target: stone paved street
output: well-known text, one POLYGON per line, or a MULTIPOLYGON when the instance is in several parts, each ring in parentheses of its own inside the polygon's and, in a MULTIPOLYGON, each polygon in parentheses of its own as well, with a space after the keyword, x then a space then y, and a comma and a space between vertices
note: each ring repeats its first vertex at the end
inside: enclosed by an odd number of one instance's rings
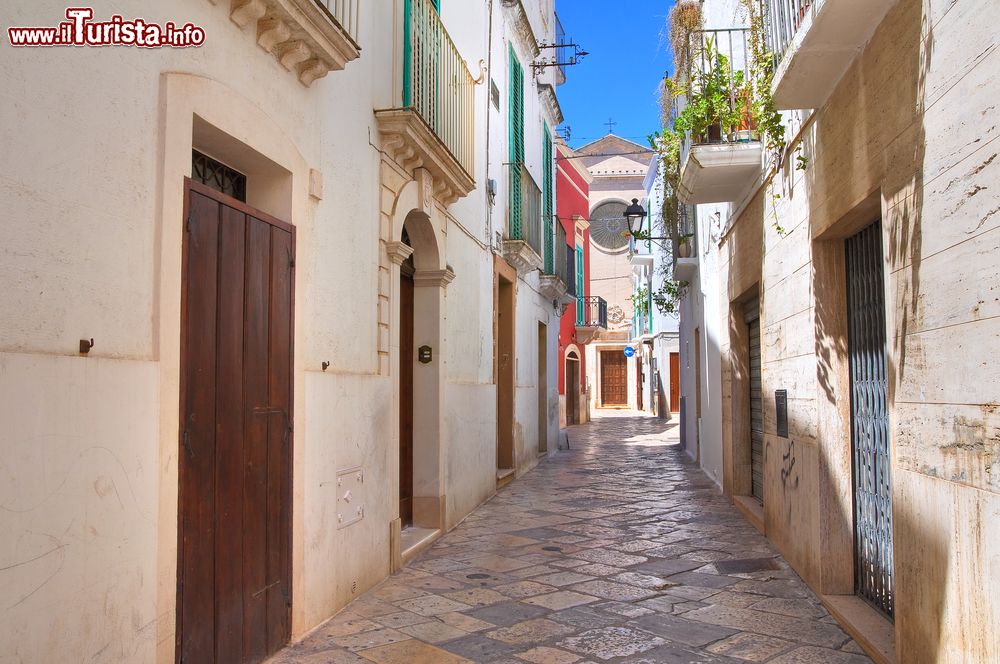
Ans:
POLYGON ((870 661, 757 531, 722 497, 679 449, 676 425, 630 414, 606 417, 570 429, 571 451, 562 452, 504 489, 408 567, 362 597, 299 644, 280 654, 273 662, 352 664, 376 663, 448 664, 461 662, 575 664, 595 662, 735 664, 745 662, 784 664, 862 664, 870 661))

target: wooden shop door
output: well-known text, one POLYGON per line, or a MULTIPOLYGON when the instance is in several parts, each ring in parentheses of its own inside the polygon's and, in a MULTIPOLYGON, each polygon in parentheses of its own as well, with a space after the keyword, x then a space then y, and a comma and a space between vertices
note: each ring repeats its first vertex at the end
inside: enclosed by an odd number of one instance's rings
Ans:
POLYGON ((176 654, 177 662, 260 662, 289 642, 291 598, 291 494, 294 228, 194 181, 187 181, 183 246, 181 324, 181 413, 179 451, 179 519, 176 654))

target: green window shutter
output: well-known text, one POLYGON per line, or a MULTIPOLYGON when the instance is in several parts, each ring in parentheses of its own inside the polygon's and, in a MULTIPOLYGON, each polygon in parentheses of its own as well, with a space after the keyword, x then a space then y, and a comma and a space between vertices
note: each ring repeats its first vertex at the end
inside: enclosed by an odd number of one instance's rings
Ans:
POLYGON ((413 65, 413 46, 411 34, 412 24, 412 4, 413 0, 404 0, 404 60, 403 83, 403 105, 405 109, 412 105, 413 65))
POLYGON ((522 239, 522 209, 521 168, 524 161, 524 105, 523 92, 524 76, 523 69, 511 45, 509 49, 509 167, 510 195, 509 208, 510 212, 508 228, 509 236, 513 239, 522 239))
POLYGON ((647 317, 648 321, 647 324, 648 328, 647 332, 652 335, 653 331, 653 293, 651 288, 652 284, 649 284, 649 287, 647 295, 647 317))
POLYGON ((543 220, 545 263, 545 274, 554 274, 554 226, 553 183, 553 144, 548 125, 543 120, 543 157, 542 161, 543 173, 543 220))
POLYGON ((440 13, 440 0, 432 0, 432 4, 433 4, 435 10, 439 13, 440 13))
POLYGON ((584 260, 582 247, 576 246, 576 273, 578 301, 577 306, 577 325, 584 325, 584 307, 585 299, 584 276, 584 260))

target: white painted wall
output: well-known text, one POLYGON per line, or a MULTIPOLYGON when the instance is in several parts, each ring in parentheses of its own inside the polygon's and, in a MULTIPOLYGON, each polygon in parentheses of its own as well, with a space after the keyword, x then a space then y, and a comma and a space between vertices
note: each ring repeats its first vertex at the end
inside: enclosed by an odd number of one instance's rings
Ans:
MULTIPOLYGON (((201 49, 143 51, 128 48, 12 49, 1 39, 0 153, 20 157, 0 161, 0 192, 5 208, 0 230, 0 449, 0 589, 0 661, 172 662, 176 579, 178 347, 181 191, 197 113, 228 142, 243 143, 258 154, 251 161, 283 174, 287 195, 259 194, 260 177, 250 172, 251 202, 297 227, 293 569, 293 635, 303 634, 389 573, 389 524, 396 516, 396 377, 379 371, 379 290, 381 283, 379 245, 381 144, 371 111, 399 105, 401 0, 363 4, 360 27, 361 58, 305 88, 228 17, 228 4, 189 0, 161 3, 121 0, 113 8, 127 18, 199 23, 208 36, 201 49), (358 464, 366 470, 365 519, 338 531, 332 479, 338 470, 358 464), (322 178, 322 199, 307 194, 310 168, 322 178), (86 358, 77 355, 79 339, 94 337, 96 346, 86 358)), ((494 491, 496 394, 493 378, 493 256, 487 245, 505 213, 506 110, 490 111, 490 161, 486 159, 489 80, 476 93, 476 190, 450 207, 440 220, 447 259, 457 274, 446 295, 443 422, 448 526, 455 523, 494 491), (496 207, 487 207, 486 177, 500 181, 496 207)), ((522 471, 537 461, 536 352, 538 320, 549 325, 550 451, 558 433, 555 354, 558 325, 550 304, 536 294, 537 276, 529 276, 518 288, 518 420, 524 432, 522 471)), ((488 54, 487 5, 446 1, 443 18, 475 77, 488 54)), ((6 25, 45 25, 59 22, 66 4, 41 0, 6 7, 6 25)), ((507 30, 498 1, 494 3, 493 72, 505 105, 507 30)), ((533 86, 526 99, 528 162, 540 183, 541 122, 533 86)))

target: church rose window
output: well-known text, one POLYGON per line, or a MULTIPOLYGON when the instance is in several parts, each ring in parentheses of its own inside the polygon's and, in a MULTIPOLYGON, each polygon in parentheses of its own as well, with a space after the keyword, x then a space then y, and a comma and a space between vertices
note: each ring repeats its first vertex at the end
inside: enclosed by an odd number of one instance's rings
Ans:
POLYGON ((599 247, 609 251, 616 251, 625 247, 628 242, 628 231, 624 213, 627 206, 624 202, 608 202, 600 205, 591 213, 590 226, 590 236, 599 247))

